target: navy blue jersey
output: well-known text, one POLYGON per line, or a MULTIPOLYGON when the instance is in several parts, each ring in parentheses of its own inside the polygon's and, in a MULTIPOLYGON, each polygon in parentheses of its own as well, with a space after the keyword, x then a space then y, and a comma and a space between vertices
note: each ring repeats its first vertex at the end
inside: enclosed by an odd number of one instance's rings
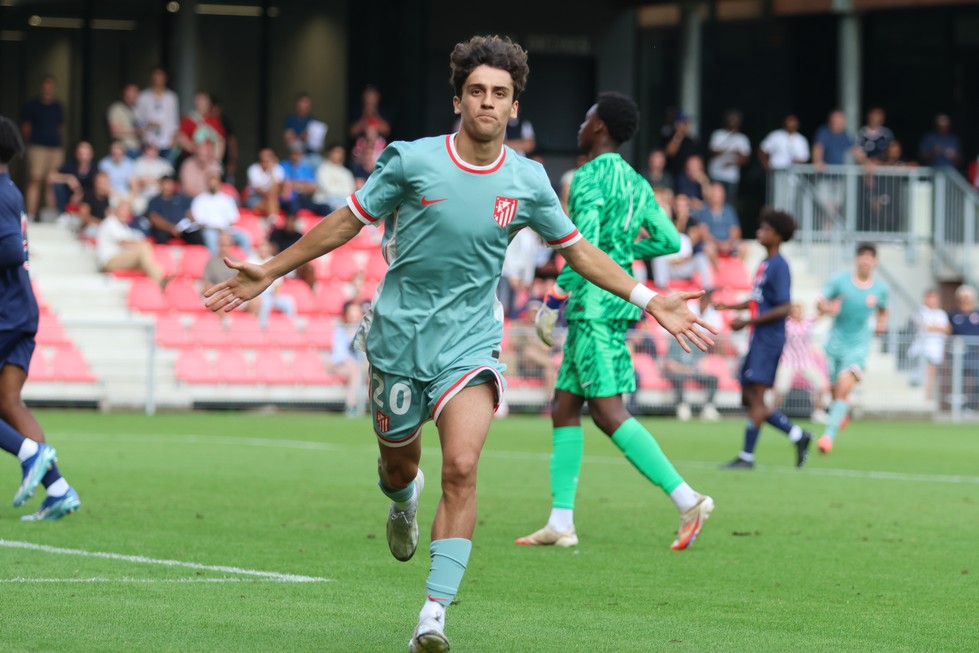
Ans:
POLYGON ((0 331, 14 331, 35 333, 38 325, 38 308, 27 269, 27 238, 26 234, 27 220, 24 211, 23 196, 12 181, 8 173, 4 172, 0 174, 0 331))
MULTIPOLYGON (((777 252, 775 255, 761 262, 756 273, 751 295, 750 308, 752 318, 765 313, 783 304, 790 303, 791 274, 787 261, 777 252)), ((752 344, 761 344, 782 347, 785 341, 785 318, 753 326, 752 344)))

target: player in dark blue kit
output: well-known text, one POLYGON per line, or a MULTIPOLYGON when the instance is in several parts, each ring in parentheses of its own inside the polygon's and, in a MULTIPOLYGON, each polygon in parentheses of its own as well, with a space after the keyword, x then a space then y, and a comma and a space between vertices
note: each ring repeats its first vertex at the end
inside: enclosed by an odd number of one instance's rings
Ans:
POLYGON ((23 479, 13 499, 14 506, 23 505, 32 495, 38 484, 43 484, 47 491, 47 496, 36 513, 21 518, 30 521, 58 519, 80 507, 78 495, 61 475, 55 463, 55 449, 45 443, 42 429, 21 398, 35 344, 39 313, 27 268, 27 243, 23 196, 13 183, 8 173, 7 164, 23 151, 24 147, 17 125, 0 115, 0 448, 18 457, 21 462, 23 479))
POLYGON ((718 310, 750 310, 750 319, 738 318, 732 321, 731 328, 736 331, 748 326, 752 328, 751 342, 741 368, 742 404, 748 409, 748 420, 745 427, 744 446, 737 458, 722 467, 730 469, 750 469, 754 467, 754 452, 762 424, 766 422, 786 433, 796 447, 796 467, 804 466, 812 436, 779 411, 770 409, 765 402, 765 391, 773 386, 777 367, 785 342, 785 321, 791 306, 790 292, 791 276, 788 264, 779 252, 780 244, 792 239, 796 226, 793 216, 780 211, 766 210, 761 214, 756 235, 758 243, 766 248, 768 256, 759 266, 754 281, 751 298, 747 301, 737 305, 714 304, 718 310))

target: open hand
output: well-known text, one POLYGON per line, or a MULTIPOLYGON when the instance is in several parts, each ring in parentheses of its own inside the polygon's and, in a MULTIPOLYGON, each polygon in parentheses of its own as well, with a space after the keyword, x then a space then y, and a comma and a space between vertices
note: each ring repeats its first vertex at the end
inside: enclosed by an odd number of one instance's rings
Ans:
POLYGON ((715 328, 690 311, 687 302, 698 299, 705 294, 704 290, 694 292, 675 292, 665 295, 658 295, 649 302, 646 309, 678 342, 685 351, 691 351, 688 341, 692 343, 703 352, 715 343, 709 334, 717 334, 715 328))
POLYGON ((233 277, 206 290, 203 294, 207 300, 204 305, 213 312, 217 312, 222 309, 229 312, 240 306, 245 302, 258 296, 271 285, 274 279, 268 275, 262 266, 247 262, 235 262, 225 257, 224 262, 228 267, 238 271, 233 277))

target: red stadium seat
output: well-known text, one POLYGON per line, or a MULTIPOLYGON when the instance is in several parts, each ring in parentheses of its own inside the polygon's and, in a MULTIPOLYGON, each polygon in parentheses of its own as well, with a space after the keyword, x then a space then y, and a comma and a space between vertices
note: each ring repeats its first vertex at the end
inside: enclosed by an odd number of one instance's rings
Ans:
POLYGON ((39 318, 38 329, 35 339, 38 345, 68 345, 72 343, 68 337, 56 316, 52 313, 39 318))
POLYGON ((175 348, 184 348, 193 344, 187 329, 179 315, 168 314, 159 316, 156 322, 156 342, 160 347, 175 348))
POLYGON ((153 252, 154 258, 163 270, 164 275, 174 275, 177 271, 177 266, 173 252, 173 248, 167 245, 155 244, 153 247, 153 252))
POLYGON ((275 350, 264 350, 257 353, 254 364, 255 380, 259 383, 263 383, 273 385, 284 385, 296 383, 291 371, 284 361, 280 353, 275 350))
POLYGON ((210 363, 205 355, 202 351, 186 349, 181 351, 178 356, 175 368, 176 379, 188 383, 214 383, 214 374, 210 363))
POLYGON ((216 348, 233 346, 232 340, 221 319, 218 317, 207 314, 197 316, 189 332, 191 342, 194 346, 206 348, 216 348))
POLYGON ((135 279, 130 285, 127 296, 127 304, 130 309, 143 312, 164 312, 168 310, 169 305, 158 283, 150 279, 135 279))
POLYGON ((308 321, 303 332, 305 342, 309 347, 320 350, 331 350, 333 345, 334 333, 336 321, 332 318, 318 318, 308 321))
POLYGON ((344 305, 348 300, 342 284, 321 282, 317 286, 314 295, 315 303, 319 314, 334 316, 338 316, 342 315, 344 305))
POLYGON ((233 313, 228 333, 228 341, 230 345, 250 349, 257 349, 267 347, 268 339, 266 331, 260 327, 258 320, 254 315, 239 312, 233 313))
POLYGON ((642 389, 655 390, 668 390, 672 387, 669 381, 662 377, 659 367, 654 359, 647 354, 638 353, 633 356, 633 361, 636 373, 639 375, 639 386, 642 389))
POLYGON ((305 348, 307 345, 305 336, 299 329, 295 322, 287 316, 274 314, 269 316, 266 328, 267 342, 269 346, 280 349, 294 349, 305 348))
POLYGON ((176 279, 168 284, 164 292, 168 303, 171 309, 178 312, 198 312, 206 310, 204 306, 204 301, 201 292, 196 284, 188 279, 176 279))
POLYGON ((96 377, 91 373, 84 357, 78 349, 69 346, 56 349, 51 362, 54 378, 59 381, 88 383, 97 381, 96 377))
POLYGON ((291 296, 295 301, 297 313, 304 315, 317 312, 317 306, 315 302, 313 293, 308 284, 303 281, 296 279, 291 279, 285 278, 282 283, 279 292, 285 295, 291 296))
POLYGON ((242 215, 234 226, 248 234, 252 247, 256 246, 261 242, 267 238, 268 230, 263 220, 257 217, 242 215))
POLYGON ((331 385, 338 380, 328 373, 321 357, 315 350, 297 351, 292 364, 292 376, 296 382, 306 385, 331 385))
POLYGON ((214 373, 216 382, 228 384, 247 384, 255 382, 255 376, 243 353, 235 348, 220 351, 215 362, 214 373))
POLYGON ((369 256, 365 271, 365 280, 379 281, 383 278, 387 271, 388 265, 380 251, 381 250, 373 250, 369 256))
POLYGON ((344 247, 336 251, 332 252, 329 262, 329 278, 336 281, 350 281, 362 268, 353 251, 344 247))
POLYGON ((744 261, 738 258, 730 257, 720 257, 718 260, 718 265, 715 276, 715 286, 722 288, 729 288, 739 290, 746 290, 751 288, 751 282, 749 278, 748 271, 744 261))
POLYGON ((718 377, 718 390, 740 390, 740 383, 732 373, 732 369, 730 365, 729 360, 721 356, 711 354, 704 357, 703 368, 710 373, 718 377))
POLYGON ((48 382, 55 381, 56 377, 48 359, 43 350, 37 349, 31 359, 29 369, 28 380, 34 382, 48 382))
POLYGON ((198 280, 203 278, 205 267, 211 256, 210 252, 204 245, 187 245, 182 250, 182 255, 179 267, 179 276, 186 279, 198 280))

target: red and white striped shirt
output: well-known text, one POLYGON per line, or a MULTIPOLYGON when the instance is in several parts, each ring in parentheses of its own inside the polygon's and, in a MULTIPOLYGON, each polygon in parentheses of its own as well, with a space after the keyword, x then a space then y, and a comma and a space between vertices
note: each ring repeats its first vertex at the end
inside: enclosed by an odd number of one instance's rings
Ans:
POLYGON ((799 320, 788 318, 785 322, 786 341, 781 358, 780 364, 795 370, 802 370, 819 362, 811 346, 811 333, 815 320, 811 318, 806 318, 799 320))

